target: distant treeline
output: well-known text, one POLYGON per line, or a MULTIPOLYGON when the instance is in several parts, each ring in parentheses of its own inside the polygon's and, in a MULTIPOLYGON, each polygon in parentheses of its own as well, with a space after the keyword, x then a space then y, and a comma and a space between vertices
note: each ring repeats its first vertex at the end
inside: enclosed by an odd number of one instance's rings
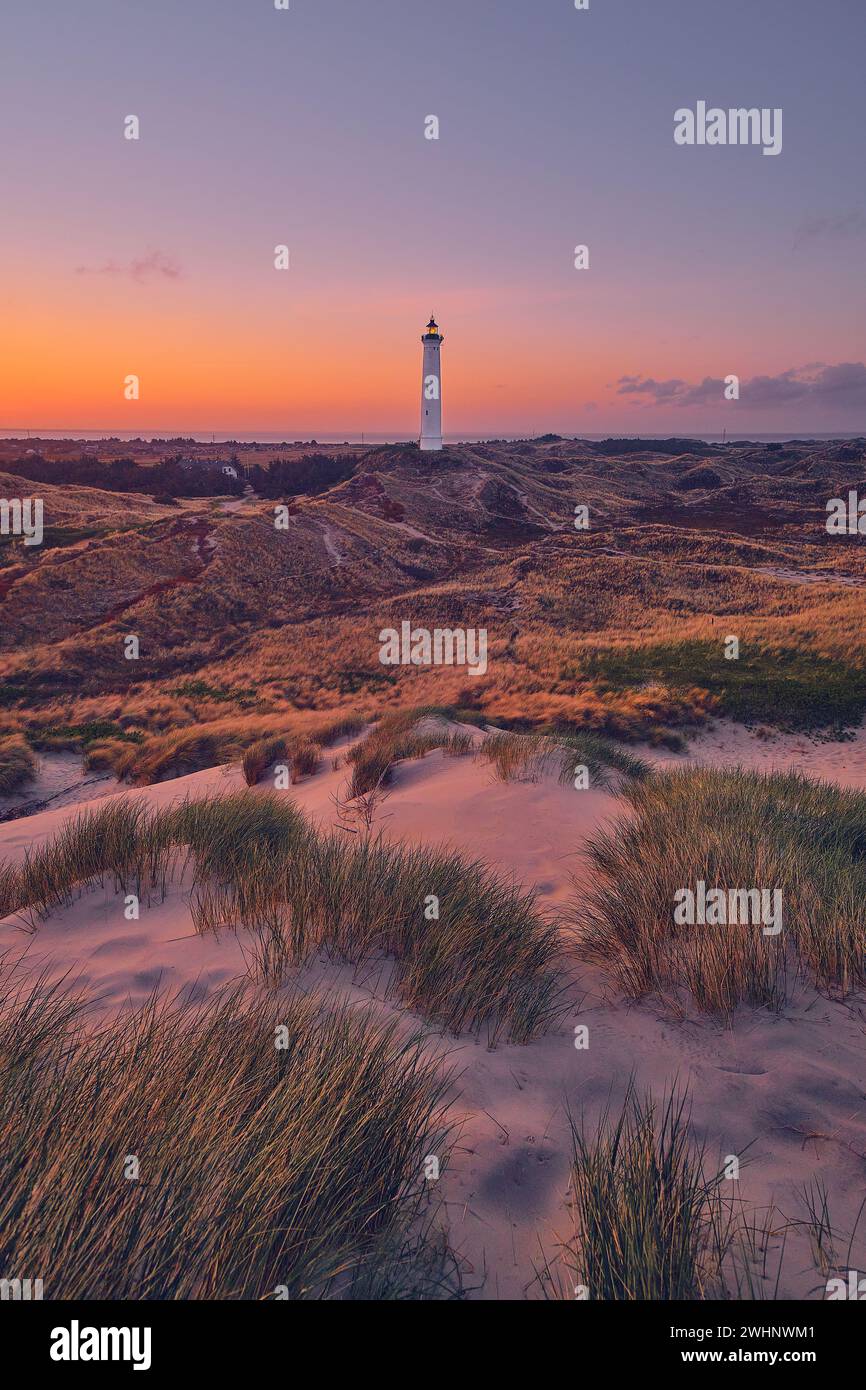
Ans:
MULTIPOLYGON (((193 462, 191 466, 183 466, 179 456, 152 464, 142 464, 132 458, 120 458, 105 462, 93 456, 49 460, 38 454, 19 457, 1 470, 32 480, 58 485, 67 484, 92 487, 123 493, 142 493, 160 497, 196 497, 231 494, 241 496, 247 481, 259 496, 274 499, 302 495, 317 495, 350 477, 356 466, 356 458, 312 454, 295 459, 273 459, 268 467, 253 465, 244 476, 234 478, 222 472, 220 465, 193 462)), ((231 463, 241 472, 236 456, 231 463)))
POLYGON ((312 454, 296 459, 273 459, 267 469, 255 464, 249 469, 248 480, 255 492, 262 497, 277 498, 300 495, 316 495, 351 477, 357 460, 353 457, 333 457, 320 454, 312 454))
POLYGON ((717 446, 695 439, 671 437, 666 439, 610 438, 589 445, 596 453, 607 454, 653 453, 674 455, 688 453, 714 454, 722 451, 717 446))
POLYGON ((224 474, 219 466, 196 465, 184 468, 176 457, 152 465, 143 465, 131 458, 122 458, 104 462, 95 457, 84 455, 77 459, 47 460, 40 455, 33 454, 17 459, 8 466, 8 471, 22 477, 52 484, 69 484, 125 493, 140 493, 169 497, 194 497, 227 494, 241 495, 245 481, 224 474))

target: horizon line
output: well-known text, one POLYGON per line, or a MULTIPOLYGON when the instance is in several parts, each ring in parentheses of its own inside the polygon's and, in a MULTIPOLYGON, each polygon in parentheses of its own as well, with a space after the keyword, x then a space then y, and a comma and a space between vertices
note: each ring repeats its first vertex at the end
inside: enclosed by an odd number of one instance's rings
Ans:
MULTIPOLYGON (((362 445, 375 438, 377 443, 417 443, 419 435, 405 435, 389 431, 357 431, 346 436, 346 431, 326 431, 322 440, 318 438, 319 431, 312 432, 309 438, 290 439, 276 430, 262 431, 263 435, 273 435, 271 439, 259 439, 255 430, 242 430, 243 440, 229 431, 140 427, 136 430, 107 427, 14 427, 0 426, 0 437, 8 442, 44 439, 53 434, 72 441, 90 434, 117 440, 127 436, 130 442, 150 436, 151 441, 159 440, 190 439, 197 443, 261 442, 266 443, 352 443, 362 445)), ((538 433, 498 434, 480 431, 468 435, 443 434, 443 439, 455 444, 502 440, 508 442, 539 440, 553 435, 570 440, 616 438, 629 439, 706 438, 726 436, 732 440, 769 435, 782 435, 790 439, 847 439, 866 438, 866 426, 861 430, 765 430, 735 434, 726 428, 721 431, 696 428, 691 430, 617 431, 612 427, 607 430, 581 433, 564 433, 560 430, 545 430, 538 433)))

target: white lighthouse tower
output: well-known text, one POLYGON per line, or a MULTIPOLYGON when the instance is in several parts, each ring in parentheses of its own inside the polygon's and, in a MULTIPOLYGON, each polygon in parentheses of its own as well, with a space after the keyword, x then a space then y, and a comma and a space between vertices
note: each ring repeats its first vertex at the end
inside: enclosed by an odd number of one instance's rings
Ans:
POLYGON ((444 340, 432 315, 422 339, 423 347, 423 360, 420 449, 425 450, 442 450, 442 400, 440 350, 444 340))

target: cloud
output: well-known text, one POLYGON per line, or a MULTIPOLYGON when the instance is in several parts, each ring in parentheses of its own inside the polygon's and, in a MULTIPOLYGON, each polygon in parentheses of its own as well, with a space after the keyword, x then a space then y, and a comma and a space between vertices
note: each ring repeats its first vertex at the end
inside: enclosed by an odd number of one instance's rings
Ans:
POLYGON ((716 402, 724 396, 725 383, 723 379, 706 377, 698 384, 690 385, 686 384, 684 391, 680 392, 677 403, 685 407, 703 405, 716 402))
MULTIPOLYGON (((802 403, 834 410, 866 410, 866 365, 862 362, 832 364, 814 363, 804 367, 789 369, 774 376, 760 375, 740 383, 740 403, 759 408, 802 403)), ((700 383, 690 383, 676 379, 660 382, 650 377, 620 377, 616 394, 633 397, 633 402, 649 406, 670 405, 685 408, 718 403, 724 399, 725 381, 720 378, 705 377, 700 383)))
POLYGON ((673 379, 663 382, 659 382, 652 378, 642 378, 638 376, 624 376, 618 380, 618 394, 625 395, 640 395, 649 394, 655 397, 657 402, 674 398, 680 389, 687 385, 679 379, 673 379))
POLYGON ((635 405, 675 405, 683 407, 701 405, 717 400, 724 390, 724 381, 706 377, 701 383, 691 384, 679 378, 658 381, 653 378, 625 377, 618 382, 618 394, 636 398, 629 403, 635 405))
POLYGON ((178 263, 171 257, 160 251, 152 251, 125 264, 110 260, 97 267, 80 266, 76 267, 76 274, 113 275, 123 276, 140 284, 156 278, 176 279, 181 278, 183 273, 178 263))
POLYGON ((820 216, 805 220, 797 227, 794 237, 794 249, 821 241, 835 241, 853 238, 866 237, 866 214, 861 208, 854 208, 829 216, 820 216))

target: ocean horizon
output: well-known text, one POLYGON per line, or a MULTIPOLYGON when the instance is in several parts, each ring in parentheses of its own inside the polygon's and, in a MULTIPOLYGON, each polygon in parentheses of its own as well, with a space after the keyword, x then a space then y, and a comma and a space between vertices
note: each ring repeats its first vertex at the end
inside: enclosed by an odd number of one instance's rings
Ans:
MULTIPOLYGON (((313 433, 307 438, 270 431, 248 433, 176 431, 36 430, 0 429, 0 439, 27 442, 52 440, 79 442, 169 442, 173 441, 220 445, 236 443, 242 445, 260 444, 289 445, 305 444, 326 445, 374 445, 415 443, 416 437, 391 433, 313 433)), ((805 432, 801 431, 744 433, 733 435, 720 432, 670 431, 576 433, 570 434, 551 431, 536 435, 514 434, 443 434, 445 444, 470 444, 490 442, 530 442, 545 438, 547 433, 556 434, 564 440, 585 440, 594 442, 610 439, 690 439, 707 443, 746 441, 769 442, 853 440, 866 437, 866 426, 863 431, 805 432)))

